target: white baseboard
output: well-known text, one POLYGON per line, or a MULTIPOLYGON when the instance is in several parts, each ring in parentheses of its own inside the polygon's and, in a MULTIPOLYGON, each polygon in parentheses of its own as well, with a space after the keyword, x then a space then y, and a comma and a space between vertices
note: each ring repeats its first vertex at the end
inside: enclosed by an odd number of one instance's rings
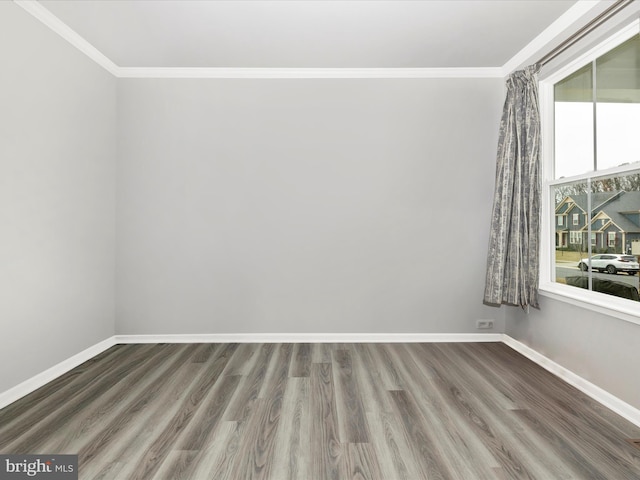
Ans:
POLYGON ((119 335, 115 337, 117 343, 419 343, 464 342, 501 342, 503 334, 478 334, 474 333, 450 334, 400 333, 260 333, 240 334, 235 334, 178 334, 156 335, 119 335))
POLYGON ((502 341, 510 347, 563 380, 629 421, 640 427, 640 410, 639 410, 615 396, 541 354, 535 350, 509 336, 504 333, 502 341))
POLYGON ((115 337, 110 337, 92 346, 23 382, 4 392, 0 393, 0 408, 4 408, 15 401, 38 389, 46 384, 106 350, 116 344, 115 337))
POLYGON ((347 334, 325 333, 253 333, 249 334, 188 334, 166 335, 117 335, 104 340, 10 389, 0 394, 0 409, 25 396, 116 344, 153 343, 417 343, 468 342, 502 342, 626 419, 640 427, 640 411, 627 403, 508 335, 488 333, 484 334, 470 333, 465 334, 381 333, 351 333, 347 334))
POLYGON ((262 333, 252 334, 201 334, 147 335, 117 335, 104 340, 71 357, 4 392, 0 393, 0 409, 29 394, 88 360, 117 344, 156 343, 424 343, 447 342, 502 342, 502 334, 443 334, 405 333, 401 334, 361 333, 340 334, 328 333, 262 333))

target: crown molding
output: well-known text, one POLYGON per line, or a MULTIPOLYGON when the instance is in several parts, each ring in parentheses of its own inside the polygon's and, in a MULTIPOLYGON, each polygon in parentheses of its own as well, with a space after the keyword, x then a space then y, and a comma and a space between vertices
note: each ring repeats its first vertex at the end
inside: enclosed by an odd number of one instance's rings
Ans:
POLYGON ((21 7, 117 78, 174 78, 249 79, 406 79, 445 78, 500 78, 503 76, 501 67, 475 68, 454 67, 450 68, 219 68, 173 67, 169 68, 157 67, 120 67, 68 26, 36 0, 13 0, 15 4, 21 7))
POLYGON ((533 56, 540 52, 575 22, 603 2, 605 0, 580 0, 501 67, 462 67, 440 68, 241 68, 155 67, 121 67, 116 64, 62 21, 36 0, 13 0, 14 3, 36 18, 114 76, 118 78, 167 78, 256 79, 417 79, 440 78, 503 78, 533 56))
POLYGON ((115 76, 117 76, 118 66, 68 26, 36 0, 13 0, 15 4, 19 6, 36 18, 76 48, 86 55, 96 63, 115 76))
POLYGON ((442 78, 499 78, 503 77, 501 68, 356 68, 190 68, 153 68, 119 67, 116 76, 123 78, 206 78, 229 79, 381 79, 442 78))
POLYGON ((602 4, 604 0, 580 0, 562 15, 521 50, 503 65, 501 69, 503 78, 507 76, 513 71, 532 58, 537 55, 541 57, 545 49, 555 40, 559 37, 578 20, 598 6, 602 4))

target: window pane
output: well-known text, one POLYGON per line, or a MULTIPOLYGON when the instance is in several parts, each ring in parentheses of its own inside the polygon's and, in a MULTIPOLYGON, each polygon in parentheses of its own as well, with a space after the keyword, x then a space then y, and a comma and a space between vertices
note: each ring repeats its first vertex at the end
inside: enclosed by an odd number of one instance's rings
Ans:
POLYGON ((556 281, 578 288, 589 288, 589 276, 594 291, 639 301, 638 259, 640 255, 640 172, 632 174, 564 184, 554 187, 555 205, 555 214, 578 220, 577 225, 572 221, 561 225, 557 224, 555 234, 556 250, 555 263, 556 281))
POLYGON ((586 102, 591 103, 593 100, 593 93, 592 91, 593 85, 592 64, 590 63, 568 76, 554 85, 554 100, 557 102, 577 102, 582 103, 586 102))
POLYGON ((555 233, 556 255, 555 259, 556 281, 560 283, 566 283, 566 277, 586 275, 577 268, 581 259, 587 257, 588 242, 587 244, 588 233, 586 229, 587 223, 587 182, 574 182, 554 187, 555 205, 555 214, 560 218, 565 218, 569 220, 562 223, 556 222, 555 233))
POLYGON ((556 84, 554 88, 554 102, 555 110, 554 114, 555 134, 555 178, 566 177, 592 171, 594 167, 593 136, 594 125, 593 116, 593 93, 592 64, 589 64, 556 84))
POLYGON ((640 92, 640 35, 637 35, 596 60, 597 136, 597 169, 601 170, 624 164, 640 161, 640 92))

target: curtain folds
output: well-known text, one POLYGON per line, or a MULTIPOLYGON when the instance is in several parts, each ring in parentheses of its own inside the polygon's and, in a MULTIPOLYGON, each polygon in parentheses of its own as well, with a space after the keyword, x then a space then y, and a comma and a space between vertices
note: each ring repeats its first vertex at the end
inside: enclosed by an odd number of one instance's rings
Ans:
POLYGON ((497 157, 496 178, 487 263, 484 302, 491 305, 514 305, 538 307, 540 208, 540 122, 537 79, 538 65, 534 65, 511 74, 507 80, 507 92, 501 121, 497 157))

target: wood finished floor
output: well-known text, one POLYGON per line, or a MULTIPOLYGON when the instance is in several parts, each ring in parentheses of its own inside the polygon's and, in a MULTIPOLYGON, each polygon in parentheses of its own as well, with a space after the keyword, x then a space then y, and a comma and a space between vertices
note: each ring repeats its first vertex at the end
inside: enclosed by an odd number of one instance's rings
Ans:
POLYGON ((625 440, 640 437, 639 429, 501 343, 467 343, 459 344, 194 344, 118 345, 0 411, 0 453, 79 453, 80 479, 232 479, 361 480, 484 479, 640 479, 640 452, 625 440))

